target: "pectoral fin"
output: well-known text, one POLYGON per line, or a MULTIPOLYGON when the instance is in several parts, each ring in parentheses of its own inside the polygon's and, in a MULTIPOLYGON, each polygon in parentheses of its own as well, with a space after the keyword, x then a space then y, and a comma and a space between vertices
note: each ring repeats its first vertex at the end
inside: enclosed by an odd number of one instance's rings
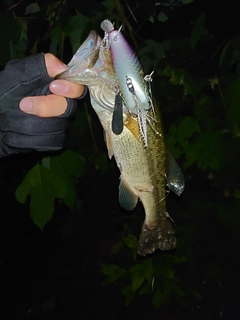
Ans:
POLYGON ((120 180, 119 189, 119 203, 123 209, 130 211, 134 209, 137 204, 138 200, 138 196, 132 192, 122 179, 120 180))
POLYGON ((121 133, 123 129, 123 114, 122 99, 119 93, 117 93, 115 97, 115 103, 113 115, 112 120, 112 129, 113 133, 118 135, 121 134, 121 133))
POLYGON ((184 190, 185 184, 184 177, 182 172, 172 155, 169 152, 168 157, 168 170, 167 179, 168 187, 179 196, 181 195, 181 194, 184 190))

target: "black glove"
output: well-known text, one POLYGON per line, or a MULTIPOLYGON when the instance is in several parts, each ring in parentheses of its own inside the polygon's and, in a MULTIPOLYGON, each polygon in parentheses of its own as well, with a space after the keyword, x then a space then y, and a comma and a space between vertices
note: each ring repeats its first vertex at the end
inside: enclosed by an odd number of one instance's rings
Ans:
POLYGON ((45 64, 44 53, 34 55, 21 60, 13 60, 7 64, 5 69, 0 74, 0 157, 19 153, 23 153, 31 151, 54 151, 63 148, 65 144, 66 131, 75 112, 77 103, 76 100, 67 98, 68 107, 65 113, 59 117, 43 118, 22 112, 19 108, 19 103, 22 98, 29 96, 38 96, 50 94, 49 88, 49 83, 53 80, 49 76, 45 64))

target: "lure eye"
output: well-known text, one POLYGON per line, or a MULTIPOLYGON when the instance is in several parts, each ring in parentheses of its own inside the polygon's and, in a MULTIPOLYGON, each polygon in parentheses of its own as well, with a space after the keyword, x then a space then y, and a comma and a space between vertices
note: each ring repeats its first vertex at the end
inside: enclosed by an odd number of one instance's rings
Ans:
POLYGON ((118 35, 116 35, 113 37, 113 41, 117 41, 118 39, 118 35))

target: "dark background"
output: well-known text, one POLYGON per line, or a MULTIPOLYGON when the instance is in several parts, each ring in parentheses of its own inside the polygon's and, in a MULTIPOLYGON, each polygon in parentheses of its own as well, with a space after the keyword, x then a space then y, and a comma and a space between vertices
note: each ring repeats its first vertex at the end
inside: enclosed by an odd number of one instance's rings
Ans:
POLYGON ((238 129, 240 124, 238 86, 240 53, 238 8, 234 1, 195 1, 185 5, 180 1, 166 1, 157 5, 157 1, 110 1, 105 2, 90 0, 83 4, 77 1, 0 1, 0 37, 1 43, 0 64, 2 68, 9 60, 49 50, 67 63, 74 52, 74 38, 69 35, 77 28, 76 36, 80 45, 92 28, 100 32, 99 24, 106 17, 119 25, 123 22, 125 36, 138 53, 146 69, 153 68, 155 72, 153 90, 160 104, 169 148, 183 170, 186 181, 186 189, 181 197, 170 194, 167 199, 168 210, 175 221, 178 245, 174 252, 166 253, 157 252, 150 258, 156 271, 156 287, 160 288, 159 293, 151 292, 141 296, 136 289, 134 297, 127 307, 122 290, 132 282, 137 272, 133 270, 125 277, 110 280, 108 285, 101 285, 107 276, 101 271, 103 265, 115 265, 128 271, 135 265, 143 265, 146 258, 137 257, 135 261, 132 252, 121 238, 129 234, 138 237, 144 216, 141 204, 131 213, 126 212, 118 206, 118 193, 119 173, 113 161, 108 161, 102 135, 102 129, 89 103, 88 97, 79 103, 78 116, 69 133, 69 148, 82 155, 87 162, 81 178, 74 180, 76 193, 75 206, 71 209, 61 200, 56 199, 54 215, 42 231, 32 222, 29 212, 29 197, 24 205, 15 199, 15 191, 29 170, 46 155, 32 154, 0 159, 1 208, 0 233, 0 319, 108 319, 157 318, 164 319, 240 319, 239 270, 239 223, 240 205, 239 166, 240 154, 238 129), (203 12, 206 17, 193 38, 194 23, 203 12), (73 24, 73 18, 78 14, 86 16, 86 23, 73 24), (32 9, 26 15, 26 7, 37 3, 40 9, 36 12, 32 9), (169 41, 162 56, 157 45, 169 41), (64 47, 59 40, 57 30, 64 31, 64 47), (211 79, 219 79, 213 91, 209 85, 211 79), (164 23, 159 17, 161 11, 169 18, 164 23), (190 43, 192 38, 197 39, 195 46, 190 43), (14 45, 14 50, 9 49, 10 40, 14 45), (19 35, 19 30, 24 31, 25 38, 19 35), (155 41, 153 46, 149 44, 148 39, 155 41), (184 74, 184 85, 180 82, 184 74), (165 260, 166 271, 162 271, 165 260))

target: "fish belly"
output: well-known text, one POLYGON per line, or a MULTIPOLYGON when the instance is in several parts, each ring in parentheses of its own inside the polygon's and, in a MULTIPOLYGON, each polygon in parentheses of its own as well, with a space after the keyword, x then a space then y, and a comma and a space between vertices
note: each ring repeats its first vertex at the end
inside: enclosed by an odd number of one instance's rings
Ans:
POLYGON ((165 188, 166 184, 166 150, 163 136, 160 124, 160 119, 157 119, 155 128, 148 126, 148 136, 149 142, 148 147, 144 147, 144 143, 141 140, 137 121, 129 115, 125 119, 124 127, 122 132, 119 136, 112 133, 111 126, 111 116, 109 112, 104 111, 100 113, 97 112, 100 120, 110 140, 110 146, 108 144, 108 152, 110 147, 111 149, 121 174, 121 182, 126 188, 132 194, 142 202, 145 212, 145 219, 139 239, 139 246, 138 253, 144 256, 153 252, 157 249, 165 250, 169 250, 174 248, 176 244, 176 239, 174 235, 172 222, 166 210, 166 192, 165 188))

